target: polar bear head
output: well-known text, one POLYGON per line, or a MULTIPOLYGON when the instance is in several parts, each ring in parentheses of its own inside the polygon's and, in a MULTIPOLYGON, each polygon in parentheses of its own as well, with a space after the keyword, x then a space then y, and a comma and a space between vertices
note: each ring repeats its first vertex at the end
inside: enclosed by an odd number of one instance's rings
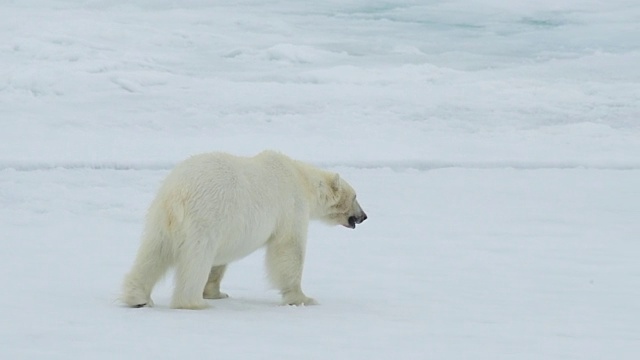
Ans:
POLYGON ((326 182, 321 184, 323 194, 322 198, 323 202, 322 206, 324 215, 320 218, 326 222, 333 225, 342 225, 346 227, 354 229, 356 225, 361 223, 367 219, 367 216, 360 206, 356 198, 356 194, 353 188, 337 174, 331 174, 326 182))

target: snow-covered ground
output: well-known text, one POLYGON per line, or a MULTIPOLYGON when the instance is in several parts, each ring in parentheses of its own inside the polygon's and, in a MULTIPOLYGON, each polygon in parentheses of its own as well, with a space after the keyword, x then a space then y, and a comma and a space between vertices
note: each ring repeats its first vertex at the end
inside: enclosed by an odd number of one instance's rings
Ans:
POLYGON ((497 1, 333 0, 311 2, 290 0, 18 0, 0 2, 0 274, 0 359, 220 358, 261 359, 303 357, 309 359, 634 359, 640 354, 640 5, 636 0, 497 1), (145 211, 161 179, 176 162, 194 153, 219 150, 249 155, 268 147, 340 172, 355 188, 370 219, 355 230, 312 226, 304 278, 305 291, 322 304, 314 307, 280 307, 278 294, 267 287, 259 253, 232 265, 222 285, 232 298, 212 302, 212 308, 202 311, 169 310, 170 278, 155 290, 155 308, 127 309, 116 303, 120 284, 135 255, 145 211))

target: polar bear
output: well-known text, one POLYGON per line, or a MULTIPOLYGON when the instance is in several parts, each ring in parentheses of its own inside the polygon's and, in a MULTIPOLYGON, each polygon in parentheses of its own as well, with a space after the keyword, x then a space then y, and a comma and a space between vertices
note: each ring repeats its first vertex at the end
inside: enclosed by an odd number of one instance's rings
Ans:
POLYGON ((194 156, 177 165, 168 175, 149 208, 142 240, 133 267, 125 278, 121 300, 130 307, 152 306, 150 295, 154 286, 170 267, 176 268, 175 285, 171 307, 183 309, 201 309, 207 307, 206 299, 227 298, 220 290, 220 282, 229 263, 244 257, 262 247, 266 247, 266 265, 269 278, 280 291, 285 305, 311 305, 316 301, 306 296, 300 288, 309 220, 315 219, 352 228, 366 220, 367 216, 358 203, 354 189, 337 174, 323 170, 273 151, 265 151, 253 157, 240 157, 224 153, 209 153, 194 156))

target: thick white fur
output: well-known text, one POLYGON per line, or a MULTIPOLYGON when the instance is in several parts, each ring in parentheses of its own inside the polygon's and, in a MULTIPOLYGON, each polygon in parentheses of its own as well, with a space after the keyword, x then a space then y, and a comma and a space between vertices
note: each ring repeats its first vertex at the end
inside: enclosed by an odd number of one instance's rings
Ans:
POLYGON ((366 216, 355 199, 355 191, 336 174, 322 170, 271 151, 265 151, 251 158, 239 157, 222 153, 211 153, 194 156, 181 163, 168 175, 149 209, 142 241, 133 267, 124 280, 122 301, 133 308, 153 304, 150 295, 154 286, 170 267, 176 268, 175 287, 171 306, 175 308, 200 309, 207 306, 203 298, 222 298, 228 296, 220 291, 220 283, 227 264, 245 256, 266 245, 266 265, 270 280, 281 292, 285 304, 314 304, 314 300, 306 296, 300 288, 309 219, 319 219, 334 224, 349 226, 348 217, 356 216, 364 220, 366 216))

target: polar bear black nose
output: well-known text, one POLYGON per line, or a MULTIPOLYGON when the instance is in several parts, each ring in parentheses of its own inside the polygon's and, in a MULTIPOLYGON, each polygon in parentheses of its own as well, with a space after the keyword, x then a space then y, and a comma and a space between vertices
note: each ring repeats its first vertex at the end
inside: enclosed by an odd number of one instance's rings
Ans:
POLYGON ((361 223, 367 219, 367 217, 366 213, 363 212, 361 216, 357 217, 354 217, 355 222, 356 224, 360 224, 361 223))

